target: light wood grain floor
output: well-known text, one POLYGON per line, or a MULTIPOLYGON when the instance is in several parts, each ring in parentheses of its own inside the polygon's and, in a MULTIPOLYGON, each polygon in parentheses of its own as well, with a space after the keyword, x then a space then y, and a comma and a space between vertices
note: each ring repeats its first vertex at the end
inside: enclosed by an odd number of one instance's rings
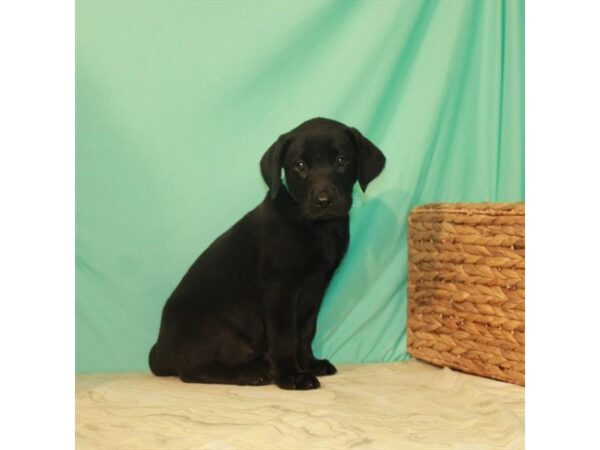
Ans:
POLYGON ((381 449, 431 450, 444 449, 473 450, 524 448, 524 388, 411 361, 402 363, 339 366, 337 376, 321 378, 322 389, 311 391, 283 391, 274 386, 246 387, 215 385, 185 384, 174 378, 158 378, 146 373, 78 375, 76 390, 76 444, 78 450, 93 449, 211 449, 381 449))

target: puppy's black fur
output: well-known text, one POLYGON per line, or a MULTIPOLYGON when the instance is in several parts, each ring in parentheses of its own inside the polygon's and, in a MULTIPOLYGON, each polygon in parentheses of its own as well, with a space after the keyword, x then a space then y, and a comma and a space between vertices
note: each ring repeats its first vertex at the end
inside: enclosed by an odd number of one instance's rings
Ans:
POLYGON ((386 157, 357 130, 332 120, 317 118, 308 121, 280 137, 265 153, 259 165, 270 192, 262 202, 210 245, 196 260, 169 298, 163 310, 159 336, 149 355, 150 368, 156 376, 179 376, 185 382, 221 383, 245 385, 260 385, 274 382, 283 389, 311 389, 319 387, 317 376, 334 374, 337 369, 328 361, 314 358, 311 345, 316 329, 317 314, 327 285, 345 253, 349 242, 349 212, 352 202, 352 187, 357 180, 363 190, 383 169, 386 157), (288 187, 283 185, 281 178, 282 168, 288 187))

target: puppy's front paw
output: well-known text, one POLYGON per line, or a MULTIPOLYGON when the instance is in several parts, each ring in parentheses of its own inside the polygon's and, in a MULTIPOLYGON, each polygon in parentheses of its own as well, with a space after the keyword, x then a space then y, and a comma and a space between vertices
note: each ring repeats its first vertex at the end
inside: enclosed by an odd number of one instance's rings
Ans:
POLYGON ((319 388, 320 384, 316 376, 311 373, 303 372, 299 372, 297 373, 284 373, 280 374, 276 377, 275 382, 281 389, 298 390, 306 390, 319 388))
POLYGON ((336 367, 327 360, 326 359, 320 360, 315 359, 310 366, 310 372, 317 376, 323 376, 332 375, 336 373, 337 371, 336 367))
POLYGON ((265 369, 257 369, 250 373, 247 378, 247 382, 242 384, 246 384, 256 386, 266 385, 271 384, 272 378, 268 367, 265 369))

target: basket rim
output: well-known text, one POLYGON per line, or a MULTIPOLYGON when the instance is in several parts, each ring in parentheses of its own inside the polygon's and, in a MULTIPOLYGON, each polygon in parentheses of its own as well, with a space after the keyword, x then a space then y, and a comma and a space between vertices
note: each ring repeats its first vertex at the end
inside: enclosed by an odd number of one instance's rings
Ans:
POLYGON ((483 203, 430 203, 417 206, 411 210, 410 214, 420 214, 443 213, 471 215, 476 214, 514 216, 525 216, 525 203, 521 202, 503 203, 485 202, 483 203))

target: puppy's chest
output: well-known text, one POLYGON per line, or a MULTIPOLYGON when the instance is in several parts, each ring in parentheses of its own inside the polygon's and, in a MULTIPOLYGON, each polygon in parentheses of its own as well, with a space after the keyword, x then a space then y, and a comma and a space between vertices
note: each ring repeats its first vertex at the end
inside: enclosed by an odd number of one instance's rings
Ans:
POLYGON ((265 241, 270 243, 264 247, 267 251, 263 252, 261 267, 268 273, 291 273, 304 274, 303 277, 310 273, 328 271, 336 268, 346 252, 349 239, 349 231, 343 227, 323 225, 319 228, 309 229, 304 228, 279 230, 271 236, 265 233, 265 241))
POLYGON ((348 234, 347 230, 333 228, 331 229, 326 229, 316 235, 310 241, 307 247, 308 264, 329 269, 336 267, 344 256, 348 245, 348 234))

